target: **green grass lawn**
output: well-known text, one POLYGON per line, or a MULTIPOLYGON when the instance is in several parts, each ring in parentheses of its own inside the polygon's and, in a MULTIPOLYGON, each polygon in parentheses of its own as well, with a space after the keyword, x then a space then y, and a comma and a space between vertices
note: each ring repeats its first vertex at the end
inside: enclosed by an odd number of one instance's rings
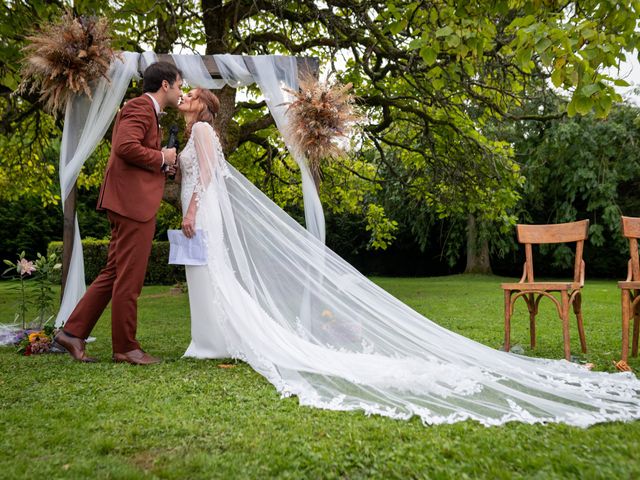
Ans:
MULTIPOLYGON (((582 429, 560 425, 532 426, 513 423, 489 429, 471 421, 427 428, 416 419, 407 422, 367 416, 359 412, 333 412, 300 407, 295 398, 280 399, 274 388, 244 363, 228 369, 217 368, 221 362, 180 359, 190 340, 187 294, 173 295, 168 287, 145 287, 139 303, 139 339, 146 350, 165 359, 161 366, 139 367, 111 363, 110 318, 108 310, 93 333, 97 338, 88 351, 102 360, 96 364, 79 364, 66 355, 18 356, 11 347, 0 347, 0 478, 267 478, 626 478, 640 478, 640 422, 604 424, 582 429)), ((456 276, 418 279, 374 278, 379 285, 439 324, 497 349, 502 344, 503 324, 501 277, 456 276)), ((619 292, 614 281, 589 281, 584 293, 584 312, 589 354, 580 359, 595 363, 597 369, 613 371, 612 362, 620 356, 620 317, 619 292)), ((512 344, 522 345, 528 355, 563 358, 561 326, 551 303, 543 300, 538 325, 538 347, 534 353, 528 347, 528 318, 524 302, 517 305, 513 323, 512 344)), ((0 284, 0 323, 11 320, 16 296, 6 281, 0 284)), ((577 330, 572 321, 572 352, 579 353, 577 330)), ((638 358, 629 360, 633 369, 640 369, 638 358)))

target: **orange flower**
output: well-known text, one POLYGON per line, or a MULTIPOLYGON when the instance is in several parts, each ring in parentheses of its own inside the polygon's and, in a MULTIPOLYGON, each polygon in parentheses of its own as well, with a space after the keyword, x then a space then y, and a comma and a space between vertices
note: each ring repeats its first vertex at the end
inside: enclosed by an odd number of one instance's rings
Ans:
POLYGON ((42 339, 45 335, 43 331, 38 331, 40 332, 34 332, 30 334, 29 334, 28 338, 30 343, 33 343, 42 339))

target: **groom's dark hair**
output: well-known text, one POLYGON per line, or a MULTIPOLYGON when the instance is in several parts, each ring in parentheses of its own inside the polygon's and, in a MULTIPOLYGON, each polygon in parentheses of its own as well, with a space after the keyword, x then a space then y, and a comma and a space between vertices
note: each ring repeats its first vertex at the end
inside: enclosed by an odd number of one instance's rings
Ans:
POLYGON ((161 61, 153 64, 146 68, 143 74, 143 93, 150 92, 150 93, 157 92, 161 87, 164 80, 168 81, 171 87, 177 79, 178 75, 182 78, 182 72, 174 64, 167 62, 161 61))

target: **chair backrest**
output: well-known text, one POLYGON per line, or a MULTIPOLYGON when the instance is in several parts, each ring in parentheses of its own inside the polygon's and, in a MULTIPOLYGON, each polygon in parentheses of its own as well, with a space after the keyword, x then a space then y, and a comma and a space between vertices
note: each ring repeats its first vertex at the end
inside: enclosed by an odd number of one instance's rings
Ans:
POLYGON ((576 247, 574 267, 574 282, 584 285, 584 274, 585 266, 582 258, 584 246, 584 242, 588 237, 588 232, 589 220, 584 220, 580 221, 560 224, 534 225, 518 224, 517 229, 518 241, 525 245, 525 253, 526 257, 525 268, 523 275, 523 279, 530 283, 534 281, 532 244, 544 244, 576 242, 576 247))
POLYGON ((640 281, 640 267, 638 247, 638 240, 640 237, 640 218, 636 217, 628 217, 622 216, 621 219, 623 236, 629 239, 630 249, 630 258, 628 266, 628 274, 627 281, 640 281))

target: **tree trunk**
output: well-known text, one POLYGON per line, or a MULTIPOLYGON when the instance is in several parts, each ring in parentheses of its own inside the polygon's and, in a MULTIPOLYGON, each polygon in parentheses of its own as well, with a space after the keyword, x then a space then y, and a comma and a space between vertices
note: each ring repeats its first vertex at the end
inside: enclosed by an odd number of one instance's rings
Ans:
POLYGON ((229 49, 224 40, 224 36, 230 32, 230 19, 225 17, 224 12, 228 10, 223 9, 223 0, 202 0, 203 22, 206 35, 206 51, 207 55, 229 53, 229 49))
POLYGON ((220 102, 220 108, 215 120, 215 126, 218 133, 223 151, 227 155, 237 148, 239 139, 238 136, 238 124, 232 119, 235 113, 236 91, 237 90, 227 85, 220 90, 216 90, 215 92, 220 102))
POLYGON ((491 274, 492 271, 490 263, 488 238, 480 238, 476 217, 469 213, 467 221, 467 263, 464 273, 470 273, 491 274))
POLYGON ((165 11, 169 13, 169 16, 165 18, 159 16, 156 21, 158 34, 154 51, 157 53, 170 53, 171 50, 178 37, 178 33, 176 27, 176 19, 170 4, 169 2, 165 2, 165 11))

